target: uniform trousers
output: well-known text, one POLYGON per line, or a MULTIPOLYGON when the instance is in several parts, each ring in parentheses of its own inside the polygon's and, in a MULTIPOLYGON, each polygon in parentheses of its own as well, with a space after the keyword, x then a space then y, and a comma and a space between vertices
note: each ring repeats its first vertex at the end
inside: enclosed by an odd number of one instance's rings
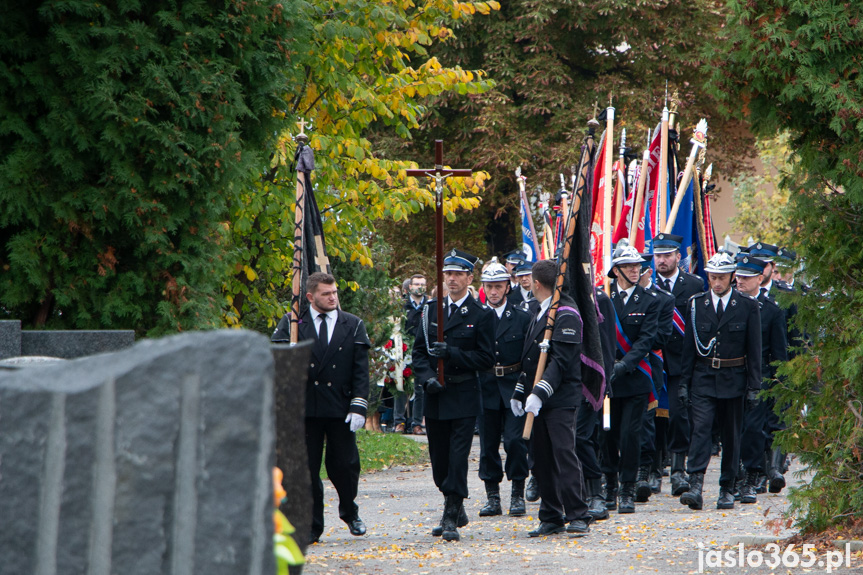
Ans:
POLYGON ((669 403, 668 440, 668 451, 672 453, 685 453, 689 450, 690 434, 689 409, 681 402, 678 395, 680 376, 672 376, 668 375, 667 380, 669 403))
POLYGON ((357 518, 358 510, 355 500, 357 495, 360 470, 360 461, 355 436, 343 418, 328 418, 306 417, 305 422, 305 435, 312 489, 313 506, 311 534, 319 536, 323 533, 324 523, 324 489, 320 474, 321 464, 324 457, 324 444, 326 443, 325 463, 327 474, 339 497, 339 517, 347 523, 357 518))
POLYGON ((645 410, 641 436, 641 449, 639 461, 639 466, 647 466, 653 469, 658 460, 659 455, 656 438, 657 427, 655 414, 657 410, 654 409, 650 410, 645 410))
POLYGON ((605 439, 603 447, 603 470, 608 478, 619 474, 619 480, 623 483, 635 482, 637 477, 637 470, 640 463, 641 441, 641 436, 648 399, 648 393, 631 396, 611 398, 611 429, 605 433, 605 439))
POLYGON ((576 454, 576 407, 562 407, 561 408, 541 409, 539 415, 535 418, 531 442, 534 460, 533 474, 537 481, 542 499, 538 515, 540 521, 560 524, 590 517, 588 513, 581 464, 576 454))
POLYGON ((598 459, 598 450, 597 431, 599 419, 599 414, 586 399, 582 399, 577 413, 576 430, 576 454, 582 466, 583 474, 585 479, 601 479, 602 472, 598 459))
POLYGON ((468 468, 468 459, 476 423, 476 416, 464 418, 443 420, 426 417, 426 429, 434 482, 444 496, 453 495, 464 498, 469 496, 467 480, 468 468))
POLYGON ((688 474, 705 472, 710 461, 712 442, 712 431, 714 419, 718 422, 721 441, 722 441, 720 483, 733 483, 736 478, 740 455, 740 439, 743 416, 744 397, 724 399, 706 396, 691 391, 691 413, 692 431, 687 463, 688 474))
POLYGON ((743 417, 744 421, 741 437, 741 445, 740 456, 744 467, 748 470, 764 472, 764 453, 766 441, 769 436, 766 432, 767 418, 770 407, 766 401, 759 401, 755 408, 746 410, 743 417))
POLYGON ((527 444, 523 438, 523 432, 525 417, 516 417, 508 406, 504 407, 501 399, 495 409, 490 409, 486 405, 481 419, 480 432, 480 439, 481 449, 479 467, 479 478, 484 481, 499 483, 503 480, 504 470, 509 481, 526 479, 528 474, 527 451, 527 444), (506 453, 505 465, 501 459, 500 450, 501 439, 506 453))

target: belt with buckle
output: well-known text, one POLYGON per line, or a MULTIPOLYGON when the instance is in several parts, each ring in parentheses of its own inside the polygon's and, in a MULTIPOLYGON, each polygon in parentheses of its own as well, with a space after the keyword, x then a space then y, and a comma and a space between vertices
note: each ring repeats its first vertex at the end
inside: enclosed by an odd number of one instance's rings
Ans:
POLYGON ((502 377, 516 372, 520 372, 521 368, 521 364, 517 363, 512 365, 507 366, 495 365, 491 371, 498 377, 502 377))
POLYGON ((709 366, 714 369, 717 369, 731 367, 744 366, 746 361, 746 357, 723 359, 715 357, 698 357, 699 361, 709 366))

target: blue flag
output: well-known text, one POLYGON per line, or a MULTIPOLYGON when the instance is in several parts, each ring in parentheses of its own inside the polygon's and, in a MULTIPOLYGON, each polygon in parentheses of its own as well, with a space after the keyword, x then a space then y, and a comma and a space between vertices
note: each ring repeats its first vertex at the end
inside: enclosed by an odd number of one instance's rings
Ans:
POLYGON ((691 179, 684 193, 684 197, 678 211, 671 233, 682 237, 683 239, 680 251, 681 255, 681 260, 680 264, 683 270, 689 273, 694 273, 693 264, 697 264, 697 254, 693 253, 695 249, 695 235, 693 231, 694 225, 694 180, 691 179))
POLYGON ((538 259, 538 251, 535 237, 534 236, 530 209, 526 202, 524 195, 522 195, 521 204, 522 228, 522 248, 526 255, 529 262, 536 262, 538 259))

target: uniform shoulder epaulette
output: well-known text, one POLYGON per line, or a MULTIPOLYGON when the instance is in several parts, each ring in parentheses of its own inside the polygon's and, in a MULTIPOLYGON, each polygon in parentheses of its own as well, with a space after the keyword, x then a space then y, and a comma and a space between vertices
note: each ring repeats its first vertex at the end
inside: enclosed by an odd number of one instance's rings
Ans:
POLYGON ((529 302, 523 301, 513 307, 515 308, 513 309, 517 309, 526 313, 530 313, 530 307, 528 303, 529 302))
POLYGON ((700 298, 705 296, 710 292, 704 291, 706 292, 701 292, 690 296, 689 300, 692 300, 700 298))
POLYGON ((786 282, 779 280, 774 281, 777 288, 781 291, 790 293, 795 291, 793 286, 788 285, 786 282))
POLYGON ((651 290, 645 290, 645 293, 648 294, 653 297, 658 297, 657 293, 655 291, 651 290))
POLYGON ((759 301, 757 297, 749 295, 745 293, 738 291, 737 293, 742 296, 754 301, 758 302, 759 301))

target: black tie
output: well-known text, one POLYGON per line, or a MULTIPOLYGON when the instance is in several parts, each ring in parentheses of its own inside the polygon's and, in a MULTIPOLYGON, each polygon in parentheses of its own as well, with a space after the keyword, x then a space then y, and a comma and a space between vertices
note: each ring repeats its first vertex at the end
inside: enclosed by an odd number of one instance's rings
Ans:
POLYGON ((671 289, 670 280, 666 278, 662 280, 664 285, 663 287, 666 291, 671 292, 671 289))
POLYGON ((716 312, 717 317, 720 321, 724 312, 722 300, 720 299, 717 305, 716 312))
POLYGON ((318 344, 321 356, 325 352, 328 345, 328 336, 327 315, 321 314, 317 317, 319 317, 321 321, 318 334, 318 344))
POLYGON ((457 310, 458 305, 457 307, 456 303, 452 302, 449 307, 449 315, 450 317, 454 315, 456 310, 457 310))

